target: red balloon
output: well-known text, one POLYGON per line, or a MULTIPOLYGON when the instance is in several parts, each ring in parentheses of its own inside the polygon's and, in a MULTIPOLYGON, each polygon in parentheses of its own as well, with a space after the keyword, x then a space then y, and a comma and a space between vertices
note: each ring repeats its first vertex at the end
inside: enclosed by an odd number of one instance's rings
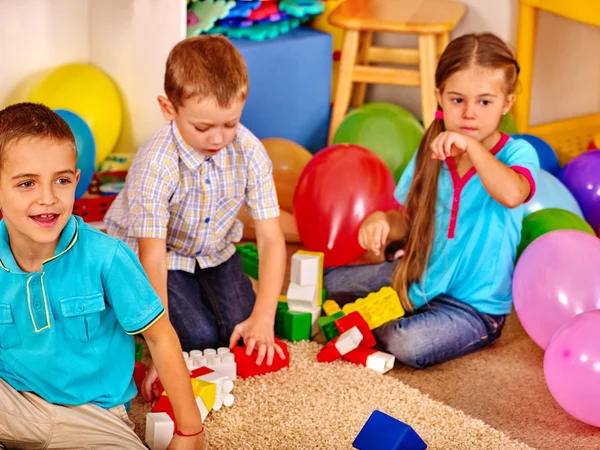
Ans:
POLYGON ((316 154, 302 171, 294 193, 293 208, 298 227, 299 236, 307 250, 323 252, 325 256, 325 266, 338 266, 348 264, 366 252, 358 244, 358 229, 367 216, 376 211, 385 211, 399 207, 393 196, 395 184, 391 171, 377 154, 361 146, 350 144, 338 144, 322 150, 316 154))

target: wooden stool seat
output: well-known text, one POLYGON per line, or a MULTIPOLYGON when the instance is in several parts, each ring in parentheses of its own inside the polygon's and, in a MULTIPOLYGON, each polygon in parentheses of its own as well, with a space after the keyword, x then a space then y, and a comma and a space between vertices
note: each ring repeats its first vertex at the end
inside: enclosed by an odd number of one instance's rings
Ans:
POLYGON ((337 88, 335 95, 329 134, 329 144, 331 144, 335 133, 343 119, 349 106, 353 87, 353 83, 357 83, 353 105, 360 106, 364 101, 367 84, 385 84, 421 87, 421 97, 423 121, 426 127, 433 120, 436 108, 434 75, 438 58, 449 41, 449 36, 466 11, 464 5, 450 0, 345 0, 329 17, 329 23, 345 30, 341 55, 337 88), (372 45, 372 32, 418 34, 418 49, 377 47, 372 45), (373 66, 368 63, 387 63, 412 66, 418 66, 419 70, 402 68, 373 66))

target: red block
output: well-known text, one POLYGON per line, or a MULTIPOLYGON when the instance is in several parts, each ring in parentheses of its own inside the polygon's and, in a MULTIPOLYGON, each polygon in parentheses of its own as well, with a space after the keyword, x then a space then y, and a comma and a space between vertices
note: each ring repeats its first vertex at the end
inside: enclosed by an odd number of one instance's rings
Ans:
POLYGON ((377 352, 377 350, 369 348, 360 348, 360 347, 343 356, 343 359, 348 362, 359 365, 366 366, 367 362, 367 358, 371 355, 377 352))
POLYGON ((151 411, 152 412, 167 412, 165 413, 173 412, 173 409, 169 399, 168 396, 162 395, 160 395, 159 398, 153 407, 151 411))
POLYGON ((257 350, 254 350, 250 356, 246 355, 245 347, 241 346, 234 347, 232 351, 235 356, 237 375, 243 379, 254 376, 264 375, 271 372, 275 372, 285 367, 289 366, 290 357, 286 343, 275 340, 283 351, 286 357, 282 360, 277 354, 275 354, 272 365, 268 366, 265 359, 260 366, 256 364, 257 350))
POLYGON ((134 367, 133 377, 138 391, 140 391, 141 387, 141 385, 146 375, 146 367, 143 363, 139 362, 136 361, 134 367))
POLYGON ((328 362, 332 362, 341 357, 341 355, 339 351, 335 345, 339 337, 339 336, 324 345, 317 355, 317 361, 323 363, 328 362))
POLYGON ((355 326, 357 327, 363 336, 363 338, 359 345, 359 348, 370 348, 375 346, 376 342, 373 334, 367 322, 358 311, 354 311, 343 317, 338 319, 334 322, 338 330, 340 335, 355 326))

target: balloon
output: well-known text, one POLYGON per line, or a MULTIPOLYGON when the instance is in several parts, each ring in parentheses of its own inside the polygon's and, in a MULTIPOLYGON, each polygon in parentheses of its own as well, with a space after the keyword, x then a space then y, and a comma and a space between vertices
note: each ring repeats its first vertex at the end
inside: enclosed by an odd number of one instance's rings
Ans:
POLYGON ((509 111, 507 114, 502 116, 502 119, 500 127, 500 131, 511 135, 517 133, 517 129, 516 126, 512 112, 509 111))
POLYGON ((281 209, 291 212, 293 208, 293 196, 296 185, 302 171, 313 155, 302 146, 286 139, 278 138, 267 138, 262 140, 273 166, 273 176, 281 209))
POLYGON ((347 144, 339 144, 322 150, 315 155, 305 168, 298 182, 294 195, 294 209, 300 237, 307 250, 325 252, 325 266, 336 266, 348 264, 366 252, 358 244, 358 229, 367 216, 376 211, 386 211, 398 206, 393 197, 395 184, 390 170, 376 154, 360 146, 347 144))
POLYGON ((581 313, 564 324, 553 336, 549 343, 544 356, 544 373, 547 385, 554 398, 565 411, 577 419, 590 425, 600 427, 600 310, 581 313))
POLYGON ((558 156, 549 144, 539 137, 528 134, 513 134, 512 137, 516 139, 523 139, 532 145, 536 151, 540 162, 540 168, 554 175, 558 174, 560 169, 558 156))
POLYGON ((96 144, 96 166, 98 166, 114 148, 120 135, 122 120, 121 96, 114 82, 103 72, 92 65, 82 64, 67 64, 59 67, 52 71, 33 88, 27 101, 42 103, 52 108, 66 109, 79 115, 89 126, 93 133, 96 144))
POLYGON ((336 132, 333 140, 333 144, 348 143, 359 145, 369 149, 381 157, 392 172, 396 181, 400 179, 401 174, 417 149, 424 133, 423 127, 418 123, 414 117, 408 116, 405 110, 391 107, 383 108, 365 106, 359 107, 348 114, 336 132))
POLYGON ((520 244, 517 249, 517 257, 518 259, 528 245, 540 236, 551 231, 562 229, 570 229, 582 231, 595 236, 595 232, 585 220, 569 211, 556 208, 541 209, 523 219, 523 225, 520 244))
POLYGON ((575 197, 583 212, 584 217, 594 229, 600 228, 600 150, 593 150, 581 154, 566 164, 559 174, 559 178, 575 197))
POLYGON ((380 110, 385 110, 396 114, 399 116, 418 121, 416 117, 411 113, 407 110, 401 106, 386 102, 371 102, 362 105, 358 108, 363 111, 380 110))
POLYGON ((567 188, 559 179, 544 170, 540 170, 538 179, 536 185, 536 192, 531 200, 524 204, 525 212, 524 217, 542 209, 551 208, 560 208, 571 212, 583 218, 583 214, 575 198, 567 188))
POLYGON ((600 265, 600 239, 584 232, 573 230, 556 230, 543 235, 531 243, 521 256, 515 268, 512 291, 515 310, 526 332, 540 347, 545 348, 554 332, 569 319, 577 314, 600 308, 600 279, 598 272, 600 265))
POLYGON ((71 129, 75 138, 77 150, 77 167, 80 171, 80 179, 76 188, 75 197, 77 199, 84 195, 88 188, 92 180, 95 166, 96 150, 94 137, 89 127, 81 117, 71 111, 60 109, 54 111, 67 122, 71 129))

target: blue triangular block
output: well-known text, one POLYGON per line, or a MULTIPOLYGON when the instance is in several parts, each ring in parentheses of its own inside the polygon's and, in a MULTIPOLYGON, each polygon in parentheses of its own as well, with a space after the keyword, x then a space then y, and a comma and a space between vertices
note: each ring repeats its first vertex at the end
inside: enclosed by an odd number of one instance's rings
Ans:
POLYGON ((376 409, 370 416, 353 443, 353 447, 359 450, 423 450, 427 448, 427 445, 413 429, 408 425, 376 409))

